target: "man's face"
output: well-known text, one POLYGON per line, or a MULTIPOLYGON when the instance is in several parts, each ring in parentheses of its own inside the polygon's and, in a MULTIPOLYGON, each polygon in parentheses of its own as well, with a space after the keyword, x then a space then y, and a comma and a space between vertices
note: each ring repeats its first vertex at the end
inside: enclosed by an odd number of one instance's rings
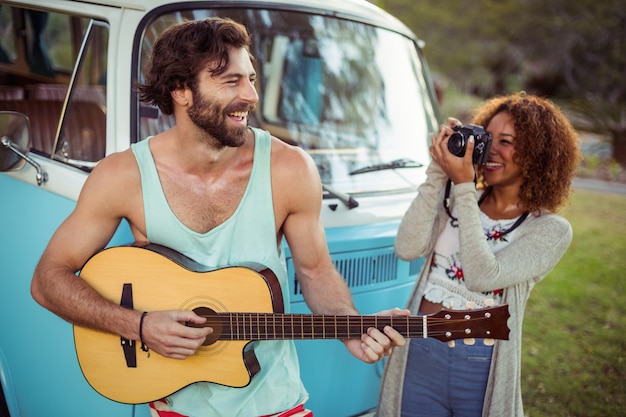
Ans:
POLYGON ((247 51, 243 49, 231 49, 229 53, 229 65, 226 71, 220 75, 214 76, 207 70, 198 75, 198 88, 192 90, 192 96, 193 102, 187 111, 190 120, 224 146, 235 147, 241 146, 245 141, 249 112, 253 111, 255 105, 258 101, 258 95, 254 86, 256 74, 247 51))

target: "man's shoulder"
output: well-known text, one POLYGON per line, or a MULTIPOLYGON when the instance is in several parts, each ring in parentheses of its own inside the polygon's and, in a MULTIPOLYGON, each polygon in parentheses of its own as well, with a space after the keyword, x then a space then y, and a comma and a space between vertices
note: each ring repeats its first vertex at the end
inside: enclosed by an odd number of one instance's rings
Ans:
POLYGON ((257 140, 264 135, 269 139, 270 145, 272 172, 276 172, 285 170, 291 173, 290 177, 293 178, 299 175, 303 175, 307 172, 313 172, 317 175, 317 168, 311 156, 302 148, 296 145, 283 140, 273 135, 268 131, 262 129, 249 127, 255 134, 257 140))
POLYGON ((255 136, 256 137, 260 137, 265 135, 270 136, 271 136, 271 133, 268 131, 264 129, 257 127, 252 126, 248 126, 251 132, 252 131, 255 136))
POLYGON ((90 176, 106 176, 112 179, 117 177, 128 178, 134 174, 132 173, 138 173, 138 167, 136 159, 131 149, 130 148, 125 150, 110 154, 101 160, 93 171, 90 176))
POLYGON ((115 218, 129 217, 139 207, 141 199, 141 186, 138 168, 131 150, 127 149, 110 155, 101 160, 93 171, 89 175, 79 198, 80 206, 101 214, 105 214, 115 218))

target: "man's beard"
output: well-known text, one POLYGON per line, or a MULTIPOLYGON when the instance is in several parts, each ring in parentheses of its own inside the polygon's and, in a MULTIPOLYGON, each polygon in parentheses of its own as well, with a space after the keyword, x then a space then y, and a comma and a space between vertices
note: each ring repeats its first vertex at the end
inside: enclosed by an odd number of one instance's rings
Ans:
POLYGON ((228 128, 227 121, 228 114, 239 111, 252 111, 255 107, 250 105, 241 103, 224 108, 222 108, 217 104, 206 99, 199 93, 193 90, 193 103, 187 111, 190 120, 222 145, 228 147, 237 147, 242 146, 245 142, 247 126, 241 126, 232 128, 228 128))

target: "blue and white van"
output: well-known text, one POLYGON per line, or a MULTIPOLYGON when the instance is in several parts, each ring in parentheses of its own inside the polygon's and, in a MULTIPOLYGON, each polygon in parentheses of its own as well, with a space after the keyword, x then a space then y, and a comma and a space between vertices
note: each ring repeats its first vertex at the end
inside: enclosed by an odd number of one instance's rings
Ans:
MULTIPOLYGON (((270 130, 274 135, 309 152, 317 164, 325 190, 321 214, 333 260, 350 287, 357 306, 364 315, 404 304, 421 262, 402 262, 392 252, 397 226, 426 173, 429 133, 435 131, 439 118, 434 91, 419 39, 395 18, 364 0, 210 0, 177 2, 169 0, 0 0, 0 417, 73 417, 148 416, 148 406, 117 403, 100 395, 85 381, 76 357, 72 326, 36 304, 29 294, 30 281, 34 268, 53 232, 72 209, 90 170, 106 155, 126 149, 134 142, 173 126, 173 118, 139 102, 134 86, 143 79, 142 70, 156 37, 173 22, 225 15, 245 24, 252 33, 260 102, 249 124, 270 130)), ((364 414, 375 407, 383 364, 367 365, 351 357, 342 343, 332 340, 296 341, 304 383, 310 393, 309 407, 317 417, 344 417, 364 414)), ((291 282, 291 312, 308 313, 297 283, 288 248, 285 244, 291 282)), ((109 245, 129 244, 133 239, 127 225, 123 223, 109 245)))

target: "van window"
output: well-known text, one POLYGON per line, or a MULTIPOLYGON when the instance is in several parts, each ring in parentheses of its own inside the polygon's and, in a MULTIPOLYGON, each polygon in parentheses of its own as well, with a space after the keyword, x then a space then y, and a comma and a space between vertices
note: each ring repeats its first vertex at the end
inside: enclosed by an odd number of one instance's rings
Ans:
POLYGON ((81 168, 91 169, 105 154, 106 114, 106 78, 108 27, 106 23, 74 15, 2 5, 0 9, 0 17, 2 37, 0 43, 0 111, 16 111, 24 114, 30 119, 30 150, 40 155, 56 159, 81 168))
MULTIPOLYGON (((157 36, 171 24, 189 19, 200 19, 215 15, 229 17, 245 25, 253 37, 252 53, 259 62, 257 88, 260 98, 256 113, 252 116, 249 124, 263 128, 289 143, 302 147, 314 158, 324 184, 344 193, 367 194, 404 192, 417 188, 409 168, 428 163, 428 133, 437 129, 429 124, 436 119, 425 76, 425 64, 415 41, 396 32, 358 22, 334 17, 282 10, 213 8, 209 10, 191 10, 157 15, 145 28, 141 42, 140 69, 144 64, 157 36), (378 169, 392 163, 409 169, 378 169)), ((158 110, 141 105, 138 141, 173 126, 173 117, 159 114, 158 110)))
POLYGON ((0 5, 0 63, 6 64, 14 62, 16 58, 16 50, 14 37, 12 35, 12 21, 11 12, 12 8, 10 7, 0 5))
POLYGON ((92 21, 86 34, 84 50, 77 63, 76 80, 70 91, 68 110, 63 121, 63 128, 56 147, 55 158, 77 165, 81 165, 88 168, 93 166, 105 156, 106 136, 106 82, 108 26, 102 22, 92 21))

